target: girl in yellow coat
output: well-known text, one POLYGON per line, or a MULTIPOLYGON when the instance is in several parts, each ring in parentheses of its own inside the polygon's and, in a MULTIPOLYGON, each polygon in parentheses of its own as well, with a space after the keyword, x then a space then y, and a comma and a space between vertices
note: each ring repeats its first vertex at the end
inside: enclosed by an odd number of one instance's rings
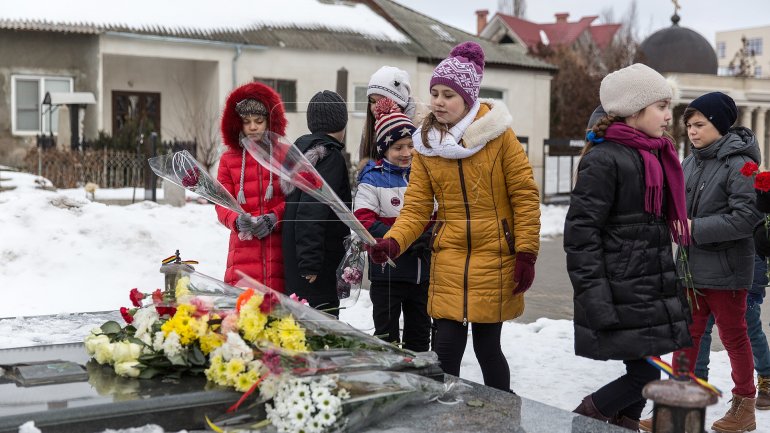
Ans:
POLYGON ((472 322, 473 346, 483 374, 485 384, 503 390, 510 390, 509 367, 500 346, 502 322, 518 317, 524 311, 523 294, 532 284, 539 245, 540 216, 539 193, 526 154, 510 127, 512 119, 503 103, 477 99, 484 66, 484 53, 478 44, 466 42, 455 47, 447 58, 435 68, 430 82, 431 111, 413 137, 415 150, 410 181, 401 213, 388 233, 369 252, 374 263, 384 263, 388 257, 395 258, 420 236, 433 213, 434 199, 438 202, 438 215, 431 240, 432 255, 428 309, 437 326, 432 348, 438 355, 444 372, 458 376, 467 340, 467 325, 472 322))

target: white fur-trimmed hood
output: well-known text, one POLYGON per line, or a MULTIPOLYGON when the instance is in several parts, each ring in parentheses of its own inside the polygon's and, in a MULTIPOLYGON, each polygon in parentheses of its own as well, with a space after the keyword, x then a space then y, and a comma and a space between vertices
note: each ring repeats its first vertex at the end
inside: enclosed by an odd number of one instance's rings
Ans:
POLYGON ((450 159, 461 159, 471 156, 483 148, 486 144, 502 135, 512 124, 512 116, 505 105, 492 99, 479 99, 479 104, 489 106, 489 111, 481 117, 472 121, 462 133, 461 137, 453 137, 447 133, 442 141, 438 142, 437 134, 430 134, 436 138, 430 138, 430 148, 426 147, 422 141, 421 128, 417 129, 413 135, 415 150, 419 153, 426 156, 438 156, 450 159), (464 146, 460 144, 454 140, 462 140, 464 146))

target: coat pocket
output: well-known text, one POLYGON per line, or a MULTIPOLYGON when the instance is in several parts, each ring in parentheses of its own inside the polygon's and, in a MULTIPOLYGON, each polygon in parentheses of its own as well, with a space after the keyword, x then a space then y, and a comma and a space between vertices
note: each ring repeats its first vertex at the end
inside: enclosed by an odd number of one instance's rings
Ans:
POLYGON ((437 242, 438 238, 440 235, 440 231, 444 224, 444 221, 437 221, 434 226, 431 237, 430 241, 429 248, 432 252, 436 252, 437 242))
POLYGON ((503 218, 501 222, 502 222, 503 231, 504 237, 508 246, 510 254, 513 255, 515 254, 515 246, 513 236, 508 222, 506 218, 503 218))

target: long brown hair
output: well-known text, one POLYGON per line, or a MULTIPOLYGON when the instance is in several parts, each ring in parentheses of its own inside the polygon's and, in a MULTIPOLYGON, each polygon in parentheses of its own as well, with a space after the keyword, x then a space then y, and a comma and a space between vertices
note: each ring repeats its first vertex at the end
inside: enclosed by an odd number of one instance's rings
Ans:
POLYGON ((440 132, 440 140, 444 140, 443 139, 448 130, 446 124, 440 123, 432 111, 426 115, 421 124, 421 137, 423 145, 427 148, 431 148, 429 141, 428 136, 429 131, 434 128, 440 132))
MULTIPOLYGON (((594 124, 592 128, 587 130, 587 132, 592 131, 597 138, 604 138, 607 129, 612 123, 617 122, 621 122, 625 120, 625 118, 618 116, 606 115, 602 117, 594 124)), ((581 153, 581 157, 585 155, 593 146, 594 142, 588 139, 581 153)))
POLYGON ((377 153, 374 127, 375 119, 371 109, 370 104, 368 103, 366 111, 366 119, 362 134, 359 153, 359 161, 367 158, 372 159, 377 159, 377 153))

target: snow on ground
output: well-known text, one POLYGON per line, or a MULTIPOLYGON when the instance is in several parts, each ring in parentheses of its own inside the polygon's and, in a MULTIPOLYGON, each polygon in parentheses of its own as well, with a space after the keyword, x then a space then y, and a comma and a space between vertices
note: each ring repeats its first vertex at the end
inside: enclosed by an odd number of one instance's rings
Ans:
MULTIPOLYGON (((228 233, 217 221, 212 205, 192 204, 179 208, 147 202, 126 206, 110 206, 85 200, 82 190, 43 191, 34 188, 34 175, 1 171, 0 179, 13 178, 16 190, 0 192, 0 288, 4 297, 0 307, 0 318, 0 348, 81 341, 90 329, 109 319, 117 319, 116 309, 129 304, 128 291, 135 286, 145 291, 161 286, 160 261, 180 248, 183 258, 199 260, 198 271, 220 279, 224 272, 228 233), (86 311, 104 311, 98 314, 77 314, 86 311), (46 314, 55 316, 34 317, 46 314)), ((573 410, 585 395, 621 375, 625 369, 621 362, 600 362, 574 356, 572 321, 542 318, 532 323, 506 322, 503 327, 502 344, 511 369, 512 389, 522 396, 567 410, 573 410)), ((711 379, 727 396, 706 411, 709 425, 726 412, 732 383, 726 351, 712 352, 711 379)), ((356 304, 341 313, 341 319, 366 332, 372 332, 371 304, 367 292, 362 292, 356 304)), ((558 235, 562 232, 566 207, 543 206, 542 234, 558 235)), ((484 382, 469 338, 460 376, 473 381, 484 382)), ((758 433, 770 433, 770 411, 757 411, 758 433)))

